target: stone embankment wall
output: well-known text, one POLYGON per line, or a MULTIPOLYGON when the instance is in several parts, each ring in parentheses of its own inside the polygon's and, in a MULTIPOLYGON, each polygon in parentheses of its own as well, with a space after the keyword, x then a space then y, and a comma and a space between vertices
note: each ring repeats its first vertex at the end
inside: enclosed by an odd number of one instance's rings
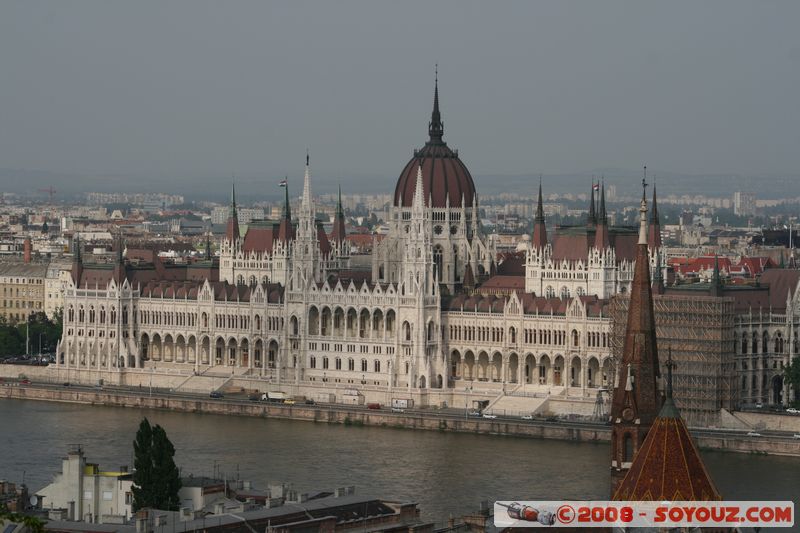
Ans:
MULTIPOLYGON (((14 385, 0 388, 0 397, 146 409, 158 409, 187 412, 299 420, 360 426, 380 426, 398 428, 450 431, 588 442, 607 442, 610 438, 610 428, 606 426, 575 425, 553 422, 494 420, 443 416, 435 411, 423 412, 391 413, 387 411, 319 405, 283 405, 258 402, 217 401, 204 398, 173 397, 155 393, 151 396, 116 390, 88 390, 48 387, 26 387, 14 385)), ((800 441, 784 439, 755 438, 734 434, 709 435, 705 432, 695 436, 698 445, 704 449, 749 453, 800 456, 800 441)))

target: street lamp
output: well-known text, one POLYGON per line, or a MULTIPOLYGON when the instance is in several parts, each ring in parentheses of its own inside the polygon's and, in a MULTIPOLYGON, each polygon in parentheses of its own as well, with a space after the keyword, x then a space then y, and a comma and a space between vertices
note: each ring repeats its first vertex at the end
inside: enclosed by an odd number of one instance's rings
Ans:
POLYGON ((472 390, 472 386, 468 386, 470 387, 465 387, 465 420, 469 419, 468 418, 468 403, 469 399, 468 395, 472 390))

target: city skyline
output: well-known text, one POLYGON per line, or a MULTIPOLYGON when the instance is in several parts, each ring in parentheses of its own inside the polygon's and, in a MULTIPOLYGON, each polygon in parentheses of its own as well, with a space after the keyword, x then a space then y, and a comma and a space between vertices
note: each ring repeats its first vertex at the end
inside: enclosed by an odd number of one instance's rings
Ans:
MULTIPOLYGON (((722 10, 713 1, 686 11, 648 5, 622 11, 623 4, 578 7, 552 3, 504 9, 475 5, 429 5, 424 18, 406 5, 339 10, 320 4, 183 9, 180 2, 158 8, 73 3, 69 6, 20 4, 4 8, 0 46, 8 74, 3 98, 15 103, 5 113, 0 154, 3 168, 84 176, 116 186, 136 177, 152 185, 167 177, 179 184, 213 182, 232 174, 263 187, 270 176, 296 175, 308 146, 323 177, 392 182, 408 153, 395 148, 417 144, 428 115, 434 64, 439 64, 446 141, 462 151, 475 176, 580 175, 609 168, 635 172, 642 162, 676 175, 798 175, 793 125, 800 118, 790 90, 798 84, 796 64, 800 43, 791 26, 793 5, 781 10, 752 12, 745 4, 722 10), (505 28, 487 39, 485 27, 505 28), (741 35, 752 36, 743 48, 741 35)), ((5 172, 0 179, 7 188, 18 187, 17 174, 5 172)))

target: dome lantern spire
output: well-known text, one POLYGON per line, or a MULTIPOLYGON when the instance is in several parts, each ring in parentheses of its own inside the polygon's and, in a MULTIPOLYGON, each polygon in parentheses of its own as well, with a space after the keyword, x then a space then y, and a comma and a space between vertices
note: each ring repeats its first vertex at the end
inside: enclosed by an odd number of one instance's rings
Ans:
POLYGON ((433 109, 429 126, 430 143, 441 143, 443 136, 443 124, 441 120, 441 116, 439 106, 438 83, 438 63, 435 68, 435 81, 434 102, 433 109))

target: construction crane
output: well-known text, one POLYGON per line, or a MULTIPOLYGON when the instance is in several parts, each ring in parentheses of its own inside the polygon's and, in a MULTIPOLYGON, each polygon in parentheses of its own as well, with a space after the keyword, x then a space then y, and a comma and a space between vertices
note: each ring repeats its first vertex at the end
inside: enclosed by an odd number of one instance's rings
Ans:
POLYGON ((50 187, 43 189, 38 189, 38 192, 48 193, 49 197, 49 203, 53 204, 53 198, 56 192, 57 192, 51 185, 50 187))

